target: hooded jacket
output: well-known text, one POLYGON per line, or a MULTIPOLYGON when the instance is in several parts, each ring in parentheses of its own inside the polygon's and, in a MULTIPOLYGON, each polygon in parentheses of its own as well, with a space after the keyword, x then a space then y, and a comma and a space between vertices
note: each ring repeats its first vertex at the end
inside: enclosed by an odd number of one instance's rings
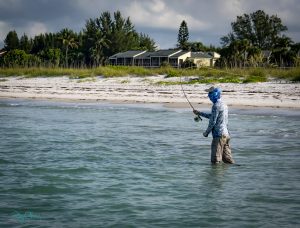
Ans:
POLYGON ((200 112, 200 116, 204 117, 209 119, 209 124, 206 131, 204 132, 208 135, 211 131, 212 133, 213 138, 215 138, 225 136, 229 137, 229 132, 227 127, 228 123, 228 108, 226 104, 222 101, 221 96, 221 90, 217 88, 216 90, 215 90, 211 93, 209 93, 209 97, 213 104, 210 114, 206 113, 200 112))

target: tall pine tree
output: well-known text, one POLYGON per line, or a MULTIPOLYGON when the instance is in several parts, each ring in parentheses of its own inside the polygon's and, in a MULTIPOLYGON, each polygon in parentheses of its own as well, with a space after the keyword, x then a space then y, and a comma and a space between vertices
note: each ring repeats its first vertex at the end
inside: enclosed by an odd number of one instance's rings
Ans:
POLYGON ((19 47, 19 39, 17 34, 15 30, 14 31, 10 31, 7 35, 4 41, 5 47, 4 45, 5 50, 9 51, 11 50, 18 49, 19 47))
POLYGON ((189 33, 187 23, 183 20, 180 25, 179 31, 178 34, 178 40, 177 47, 183 50, 187 50, 188 49, 188 45, 189 33))
POLYGON ((24 50, 28 55, 30 52, 32 47, 32 43, 31 40, 29 40, 28 36, 24 33, 22 37, 20 38, 19 45, 19 49, 24 50))

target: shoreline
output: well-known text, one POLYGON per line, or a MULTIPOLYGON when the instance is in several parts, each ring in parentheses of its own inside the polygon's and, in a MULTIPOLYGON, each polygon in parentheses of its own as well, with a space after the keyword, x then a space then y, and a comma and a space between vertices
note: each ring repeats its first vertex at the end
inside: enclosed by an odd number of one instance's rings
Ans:
MULTIPOLYGON (((41 102, 45 101, 52 102, 82 104, 96 104, 119 105, 138 105, 136 106, 143 105, 156 105, 167 108, 176 109, 191 109, 191 108, 188 102, 146 102, 122 100, 106 100, 96 99, 98 100, 93 99, 89 100, 90 99, 75 99, 57 98, 23 97, 6 97, 0 95, 0 100, 6 100, 33 101, 37 101, 41 102)), ((238 110, 281 110, 300 111, 300 107, 294 107, 272 106, 267 106, 245 105, 237 105, 227 104, 225 99, 225 102, 230 108, 238 110)), ((211 109, 212 103, 203 104, 191 102, 195 109, 199 108, 204 109, 211 109)))
MULTIPOLYGON (((172 103, 158 103, 124 102, 112 102, 108 101, 82 100, 52 99, 25 98, 8 98, 0 97, 0 104, 6 104, 12 106, 27 105, 32 106, 39 105, 46 106, 50 105, 68 107, 108 107, 118 107, 141 108, 146 108, 162 110, 170 110, 182 112, 190 112, 192 116, 192 110, 188 103, 184 104, 172 103)), ((265 116, 278 116, 293 117, 300 118, 300 108, 278 108, 274 107, 242 106, 229 106, 229 112, 231 115, 238 114, 246 115, 265 116)), ((210 112, 212 104, 208 105, 202 105, 192 104, 195 105, 195 109, 200 110, 206 112, 210 112)))
MULTIPOLYGON (((73 102, 94 102, 118 104, 161 104, 166 107, 171 108, 190 108, 189 104, 184 96, 180 85, 157 85, 156 82, 161 81, 175 81, 179 78, 169 78, 165 79, 163 75, 158 76, 140 77, 127 76, 127 77, 110 78, 96 77, 95 81, 81 81, 64 76, 60 77, 46 77, 32 78, 10 77, 5 80, 0 82, 0 99, 20 99, 43 100, 73 102)), ((263 82, 265 83, 233 84, 234 83, 215 84, 223 90, 222 97, 229 107, 240 109, 285 109, 300 110, 300 83, 294 83, 263 82)), ((211 103, 207 97, 205 89, 210 87, 212 84, 193 84, 191 85, 183 85, 186 95, 194 107, 206 108, 211 107, 211 103)))

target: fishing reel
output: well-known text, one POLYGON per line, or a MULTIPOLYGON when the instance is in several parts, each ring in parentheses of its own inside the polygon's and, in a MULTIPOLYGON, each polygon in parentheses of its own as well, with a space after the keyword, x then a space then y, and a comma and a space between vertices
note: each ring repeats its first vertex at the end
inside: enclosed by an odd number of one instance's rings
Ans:
POLYGON ((194 118, 194 120, 195 122, 199 122, 201 120, 202 122, 202 118, 198 115, 197 114, 194 118))

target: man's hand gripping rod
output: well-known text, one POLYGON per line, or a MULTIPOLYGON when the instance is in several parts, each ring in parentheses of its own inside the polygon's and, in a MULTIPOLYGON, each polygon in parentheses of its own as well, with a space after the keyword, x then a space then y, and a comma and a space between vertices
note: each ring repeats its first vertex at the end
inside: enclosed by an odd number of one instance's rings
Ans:
POLYGON ((182 91, 186 99, 193 111, 193 112, 196 116, 194 117, 194 121, 199 122, 200 119, 202 122, 202 119, 200 116, 200 113, 195 109, 189 100, 183 88, 181 80, 181 75, 180 78, 180 83, 182 91))

